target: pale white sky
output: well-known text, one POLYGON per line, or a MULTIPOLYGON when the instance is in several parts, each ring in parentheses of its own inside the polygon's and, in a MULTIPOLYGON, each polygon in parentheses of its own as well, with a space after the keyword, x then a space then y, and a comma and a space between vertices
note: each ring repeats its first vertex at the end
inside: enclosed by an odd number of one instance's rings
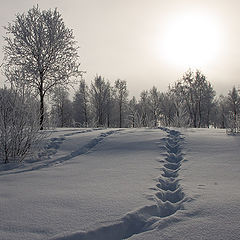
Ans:
MULTIPOLYGON (((168 85, 174 83, 190 67, 198 67, 213 85, 218 94, 222 93, 226 94, 233 85, 240 86, 240 69, 239 65, 240 53, 240 13, 240 1, 236 0, 129 0, 44 0, 37 1, 33 0, 0 0, 0 26, 4 26, 15 18, 15 14, 25 12, 34 5, 38 4, 41 9, 57 7, 68 27, 73 29, 75 37, 80 47, 79 52, 82 69, 87 71, 85 78, 89 84, 96 74, 101 74, 112 83, 119 78, 127 81, 129 90, 131 95, 137 95, 143 90, 150 89, 154 84, 160 91, 165 91, 168 85), (201 47, 199 42, 204 43, 201 47)), ((4 36, 5 32, 1 27, 0 36, 4 36)), ((5 42, 0 38, 0 48, 5 42)), ((1 50, 0 56, 2 60, 3 55, 1 50)), ((4 81, 3 75, 0 82, 4 81)))

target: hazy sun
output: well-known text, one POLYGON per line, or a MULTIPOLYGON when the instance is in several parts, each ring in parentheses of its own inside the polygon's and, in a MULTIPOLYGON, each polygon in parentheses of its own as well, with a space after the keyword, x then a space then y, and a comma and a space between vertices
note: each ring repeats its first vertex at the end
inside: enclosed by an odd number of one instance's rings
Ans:
POLYGON ((162 41, 161 42, 160 53, 169 63, 174 64, 190 67, 200 67, 216 59, 220 48, 221 48, 221 36, 219 26, 215 19, 210 15, 203 14, 197 13, 190 13, 178 16, 175 16, 173 19, 169 21, 166 27, 165 33, 161 37, 162 41))

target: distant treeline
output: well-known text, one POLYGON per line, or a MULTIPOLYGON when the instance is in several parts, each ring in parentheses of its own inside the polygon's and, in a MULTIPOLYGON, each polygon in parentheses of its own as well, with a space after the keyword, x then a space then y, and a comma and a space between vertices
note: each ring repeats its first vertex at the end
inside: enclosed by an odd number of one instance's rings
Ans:
POLYGON ((211 84, 199 70, 194 71, 190 70, 184 74, 182 78, 169 87, 167 92, 161 92, 154 86, 149 90, 143 90, 138 101, 136 97, 128 98, 127 82, 123 80, 118 80, 112 85, 101 76, 96 76, 89 87, 83 79, 80 82, 78 90, 74 94, 73 101, 69 100, 69 94, 65 87, 57 87, 51 100, 52 104, 48 113, 47 119, 49 124, 58 127, 151 127, 164 126, 187 127, 193 127, 197 128, 204 127, 232 128, 235 120, 237 126, 240 109, 240 96, 235 86, 230 90, 227 96, 222 96, 216 97, 216 94, 211 84))

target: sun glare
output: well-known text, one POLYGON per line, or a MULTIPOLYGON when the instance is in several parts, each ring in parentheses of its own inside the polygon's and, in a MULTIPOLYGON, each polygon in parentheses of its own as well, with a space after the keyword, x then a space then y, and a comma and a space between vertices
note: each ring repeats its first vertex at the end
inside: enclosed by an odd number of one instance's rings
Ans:
POLYGON ((196 14, 190 13, 192 14, 186 14, 176 17, 167 23, 165 32, 161 38, 162 40, 159 54, 167 60, 169 64, 174 64, 186 67, 200 67, 209 63, 213 61, 217 58, 219 51, 221 47, 221 38, 220 33, 219 26, 213 17, 205 14, 195 13, 196 14))

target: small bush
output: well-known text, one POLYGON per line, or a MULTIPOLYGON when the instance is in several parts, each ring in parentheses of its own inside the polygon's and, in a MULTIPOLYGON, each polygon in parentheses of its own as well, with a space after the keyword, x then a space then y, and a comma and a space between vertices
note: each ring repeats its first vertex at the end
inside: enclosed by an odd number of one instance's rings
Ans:
POLYGON ((39 109, 34 98, 30 97, 29 93, 20 94, 16 91, 5 88, 0 90, 0 158, 3 163, 16 162, 21 162, 26 157, 31 154, 33 150, 39 143, 44 136, 39 130, 40 129, 38 109, 39 109))

